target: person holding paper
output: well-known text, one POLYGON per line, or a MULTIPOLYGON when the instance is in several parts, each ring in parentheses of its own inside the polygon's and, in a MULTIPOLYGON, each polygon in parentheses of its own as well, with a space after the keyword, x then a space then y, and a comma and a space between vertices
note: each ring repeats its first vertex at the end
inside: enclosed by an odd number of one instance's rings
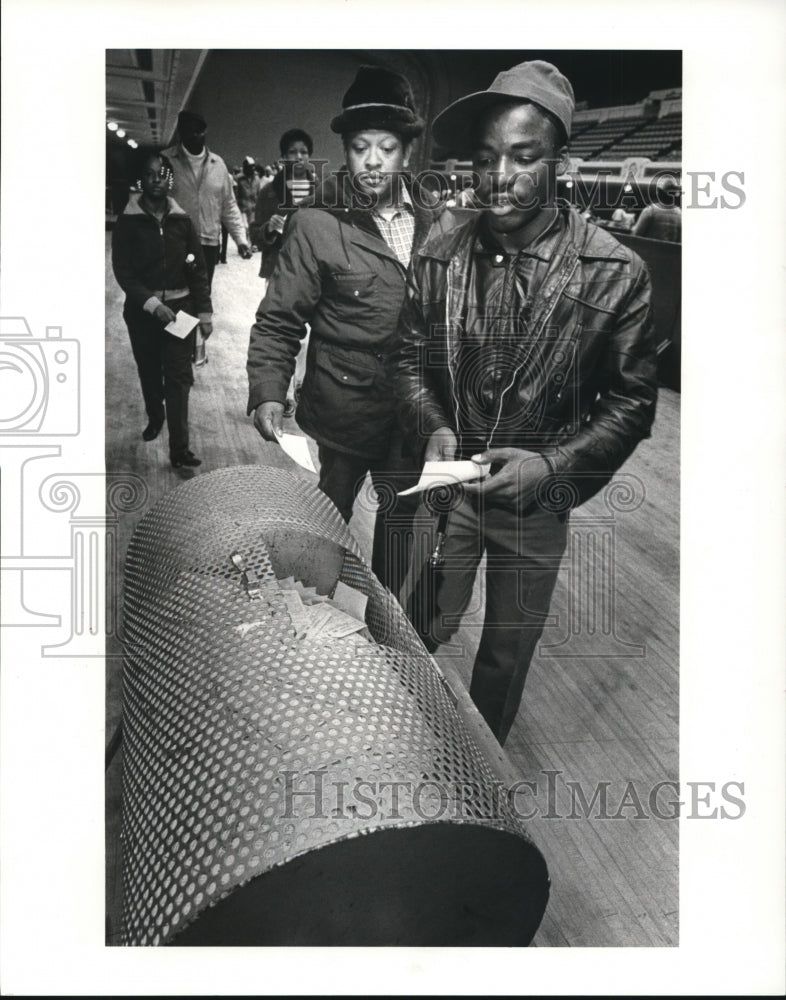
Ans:
POLYGON ((115 277, 126 295, 123 314, 128 330, 149 422, 142 433, 144 441, 152 441, 158 436, 166 417, 171 465, 176 468, 200 466, 201 462, 189 449, 188 404, 190 389, 193 382, 192 359, 197 324, 206 339, 212 332, 212 308, 206 267, 200 240, 189 217, 169 195, 173 177, 171 165, 166 157, 156 152, 144 151, 139 158, 139 194, 132 194, 113 231, 112 260, 115 277), (179 314, 193 316, 192 330, 182 337, 185 330, 173 325, 176 333, 168 332, 167 327, 176 321, 179 314))
MULTIPOLYGON (((247 365, 249 381, 248 409, 260 434, 271 442, 280 439, 287 391, 308 323, 311 330, 302 392, 296 412, 297 423, 319 445, 319 487, 331 499, 347 522, 368 472, 377 490, 389 498, 403 487, 397 473, 408 465, 397 449, 395 406, 388 358, 404 296, 406 272, 413 248, 420 245, 441 214, 437 199, 414 184, 407 172, 413 139, 424 129, 409 82, 402 75, 382 67, 362 66, 344 97, 342 112, 332 120, 331 129, 342 137, 347 167, 321 185, 319 206, 299 208, 290 218, 274 270, 251 331, 247 365)), ((377 515, 371 568, 394 594, 398 592, 404 559, 392 555, 385 526, 387 510, 377 515)), ((398 523, 397 537, 405 537, 398 523)))
POLYGON ((641 259, 569 206, 556 204, 556 176, 566 169, 574 100, 571 83, 553 65, 536 59, 499 74, 488 90, 461 98, 436 116, 433 138, 454 156, 472 156, 479 208, 447 234, 431 238, 415 257, 399 330, 396 385, 400 420, 424 445, 426 460, 468 460, 491 465, 490 475, 456 488, 457 503, 448 517, 442 564, 433 593, 435 600, 416 625, 431 651, 454 634, 469 602, 480 558, 487 554, 484 625, 469 692, 500 744, 504 743, 519 708, 527 671, 545 622, 567 537, 569 511, 601 489, 651 429, 656 405, 656 352, 652 333, 649 277, 641 259))

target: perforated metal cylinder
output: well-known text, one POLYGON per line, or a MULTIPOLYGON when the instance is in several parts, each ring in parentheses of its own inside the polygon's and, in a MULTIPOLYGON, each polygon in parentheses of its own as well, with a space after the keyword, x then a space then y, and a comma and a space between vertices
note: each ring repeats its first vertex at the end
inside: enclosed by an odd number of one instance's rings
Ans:
POLYGON ((198 477, 169 493, 140 521, 126 557, 123 707, 123 940, 125 944, 426 945, 517 945, 530 943, 549 897, 546 864, 511 807, 496 773, 469 733, 438 667, 424 649, 396 602, 369 571, 337 510, 317 488, 278 468, 234 467, 198 477), (298 639, 275 580, 289 576, 330 595, 339 581, 367 596, 366 620, 373 642, 354 636, 328 642, 298 639), (237 552, 259 581, 258 596, 251 596, 231 556, 237 552))

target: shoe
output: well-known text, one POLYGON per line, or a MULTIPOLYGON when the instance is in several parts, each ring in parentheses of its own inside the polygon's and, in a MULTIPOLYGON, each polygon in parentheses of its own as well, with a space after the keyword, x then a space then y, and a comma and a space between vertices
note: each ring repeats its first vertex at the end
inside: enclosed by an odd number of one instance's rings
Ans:
POLYGON ((283 418, 290 418, 294 416, 296 408, 296 404, 294 399, 290 397, 287 397, 284 405, 283 418))
POLYGON ((201 460, 196 457, 189 449, 176 455, 171 456, 171 464, 173 468, 190 467, 197 467, 201 465, 201 460))
POLYGON ((163 422, 156 422, 150 421, 142 433, 143 439, 148 442, 154 440, 158 435, 163 425, 163 422))

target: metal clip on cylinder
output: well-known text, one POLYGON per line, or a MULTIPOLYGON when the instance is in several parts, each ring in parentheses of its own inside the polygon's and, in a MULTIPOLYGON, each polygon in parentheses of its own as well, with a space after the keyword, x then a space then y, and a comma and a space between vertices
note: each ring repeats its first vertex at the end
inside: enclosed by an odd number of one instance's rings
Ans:
POLYGON ((242 575, 242 580, 250 599, 260 599, 261 596, 258 577, 253 569, 247 567, 244 560, 239 553, 235 552, 230 557, 235 567, 241 571, 242 575))

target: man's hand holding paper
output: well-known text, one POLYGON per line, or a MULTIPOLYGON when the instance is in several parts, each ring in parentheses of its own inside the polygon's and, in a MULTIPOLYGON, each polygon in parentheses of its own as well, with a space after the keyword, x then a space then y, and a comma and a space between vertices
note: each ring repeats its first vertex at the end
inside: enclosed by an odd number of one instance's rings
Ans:
POLYGON ((518 513, 523 512, 535 502, 538 487, 551 472, 550 467, 542 455, 524 449, 508 448, 493 448, 472 457, 472 464, 481 469, 489 470, 492 464, 503 463, 499 469, 478 483, 469 483, 464 486, 465 491, 471 494, 482 495, 493 504, 518 513))

